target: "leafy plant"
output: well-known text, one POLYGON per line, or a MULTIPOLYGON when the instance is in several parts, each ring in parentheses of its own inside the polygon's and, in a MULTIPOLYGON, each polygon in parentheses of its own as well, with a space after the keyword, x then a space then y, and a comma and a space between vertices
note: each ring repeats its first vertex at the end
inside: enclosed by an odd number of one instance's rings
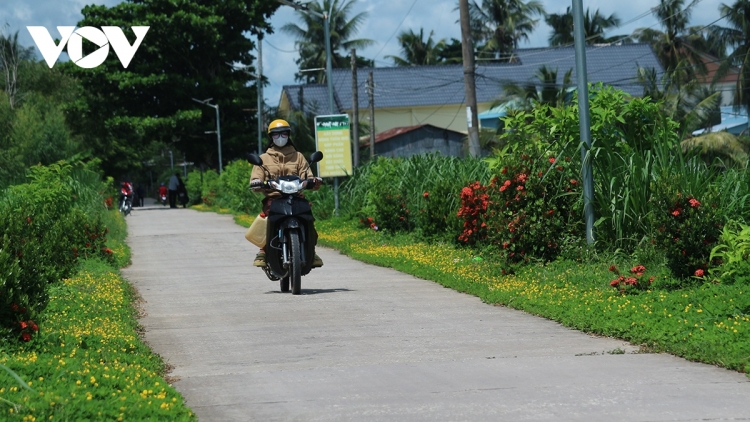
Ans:
POLYGON ((723 227, 719 244, 712 249, 710 255, 710 260, 720 262, 719 266, 710 270, 712 275, 718 277, 721 282, 725 284, 740 283, 747 284, 750 280, 750 226, 742 224, 737 228, 733 227, 728 224, 723 227))
POLYGON ((658 247, 664 251, 667 261, 667 265, 675 276, 683 279, 692 276, 704 276, 710 265, 710 257, 712 249, 718 240, 723 226, 723 215, 716 202, 717 194, 711 190, 704 191, 699 195, 681 191, 675 184, 673 180, 665 181, 658 183, 653 202, 654 209, 653 220, 654 238, 658 247))
POLYGON ((489 187, 490 204, 487 215, 488 241, 497 247, 508 264, 512 264, 532 259, 554 260, 560 253, 564 240, 579 238, 583 235, 581 196, 581 183, 574 160, 570 156, 559 157, 534 145, 518 145, 512 153, 496 159, 492 167, 497 172, 489 187))

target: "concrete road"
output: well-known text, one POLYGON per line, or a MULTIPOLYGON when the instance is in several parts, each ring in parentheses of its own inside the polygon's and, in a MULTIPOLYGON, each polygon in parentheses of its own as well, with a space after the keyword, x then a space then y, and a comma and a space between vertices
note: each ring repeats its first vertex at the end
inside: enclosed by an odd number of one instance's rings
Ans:
POLYGON ((133 264, 122 272, 144 298, 146 315, 142 320, 147 341, 173 368, 174 384, 202 421, 628 421, 750 420, 750 383, 745 375, 663 354, 638 354, 638 348, 618 340, 593 337, 519 311, 484 304, 478 299, 392 270, 360 263, 329 249, 318 250, 326 265, 302 279, 303 295, 279 294, 278 283, 269 281, 259 269, 250 266, 257 249, 243 238, 244 228, 234 224, 230 216, 157 206, 134 209, 127 219, 133 264))

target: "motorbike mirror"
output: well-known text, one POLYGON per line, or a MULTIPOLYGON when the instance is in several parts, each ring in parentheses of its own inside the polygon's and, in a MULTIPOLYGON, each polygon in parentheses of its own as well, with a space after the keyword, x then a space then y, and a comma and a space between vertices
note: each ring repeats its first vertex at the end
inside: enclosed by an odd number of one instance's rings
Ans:
POLYGON ((249 158, 249 162, 254 165, 259 166, 261 166, 263 163, 260 157, 256 154, 250 154, 249 158))
POLYGON ((315 163, 321 161, 323 158, 323 153, 320 151, 316 151, 310 155, 309 160, 310 163, 315 163))

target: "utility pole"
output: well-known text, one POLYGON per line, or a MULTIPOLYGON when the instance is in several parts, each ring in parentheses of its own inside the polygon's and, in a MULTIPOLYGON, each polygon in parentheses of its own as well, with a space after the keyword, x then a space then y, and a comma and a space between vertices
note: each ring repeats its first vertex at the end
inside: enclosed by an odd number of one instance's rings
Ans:
POLYGON ((579 119, 581 144, 582 170, 584 194, 584 211, 586 226, 586 237, 588 246, 594 244, 594 218, 593 203, 594 195, 591 162, 592 157, 588 155, 592 145, 590 130, 590 117, 585 44, 584 23, 582 0, 573 0, 574 35, 577 85, 579 108, 579 119))
POLYGON ((374 80, 373 71, 370 71, 369 73, 367 85, 368 87, 369 105, 370 117, 370 160, 374 160, 375 156, 375 124, 374 101, 374 80))
POLYGON ((352 130, 353 152, 353 165, 356 169, 359 165, 359 147, 358 124, 359 115, 358 102, 358 85, 357 78, 356 55, 356 49, 352 48, 351 51, 352 84, 352 130))
POLYGON ((477 157, 481 154, 479 140, 477 110, 473 45, 470 32, 469 9, 468 0, 459 0, 460 22, 461 26, 463 66, 465 89, 468 137, 469 141, 469 154, 473 157, 477 157))
POLYGON ((258 155, 262 154, 262 143, 263 123, 262 104, 263 106, 262 81, 262 34, 258 33, 258 70, 256 92, 257 90, 257 119, 258 131, 257 135, 258 141, 258 155))

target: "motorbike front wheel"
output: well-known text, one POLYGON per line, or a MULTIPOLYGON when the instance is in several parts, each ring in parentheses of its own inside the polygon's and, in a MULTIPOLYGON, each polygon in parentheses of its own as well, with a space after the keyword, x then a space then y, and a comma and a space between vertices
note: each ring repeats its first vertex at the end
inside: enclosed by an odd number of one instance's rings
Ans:
POLYGON ((291 282, 292 292, 293 295, 299 295, 301 292, 301 253, 302 251, 299 237, 299 233, 295 230, 289 232, 290 248, 290 261, 289 278, 291 282))

